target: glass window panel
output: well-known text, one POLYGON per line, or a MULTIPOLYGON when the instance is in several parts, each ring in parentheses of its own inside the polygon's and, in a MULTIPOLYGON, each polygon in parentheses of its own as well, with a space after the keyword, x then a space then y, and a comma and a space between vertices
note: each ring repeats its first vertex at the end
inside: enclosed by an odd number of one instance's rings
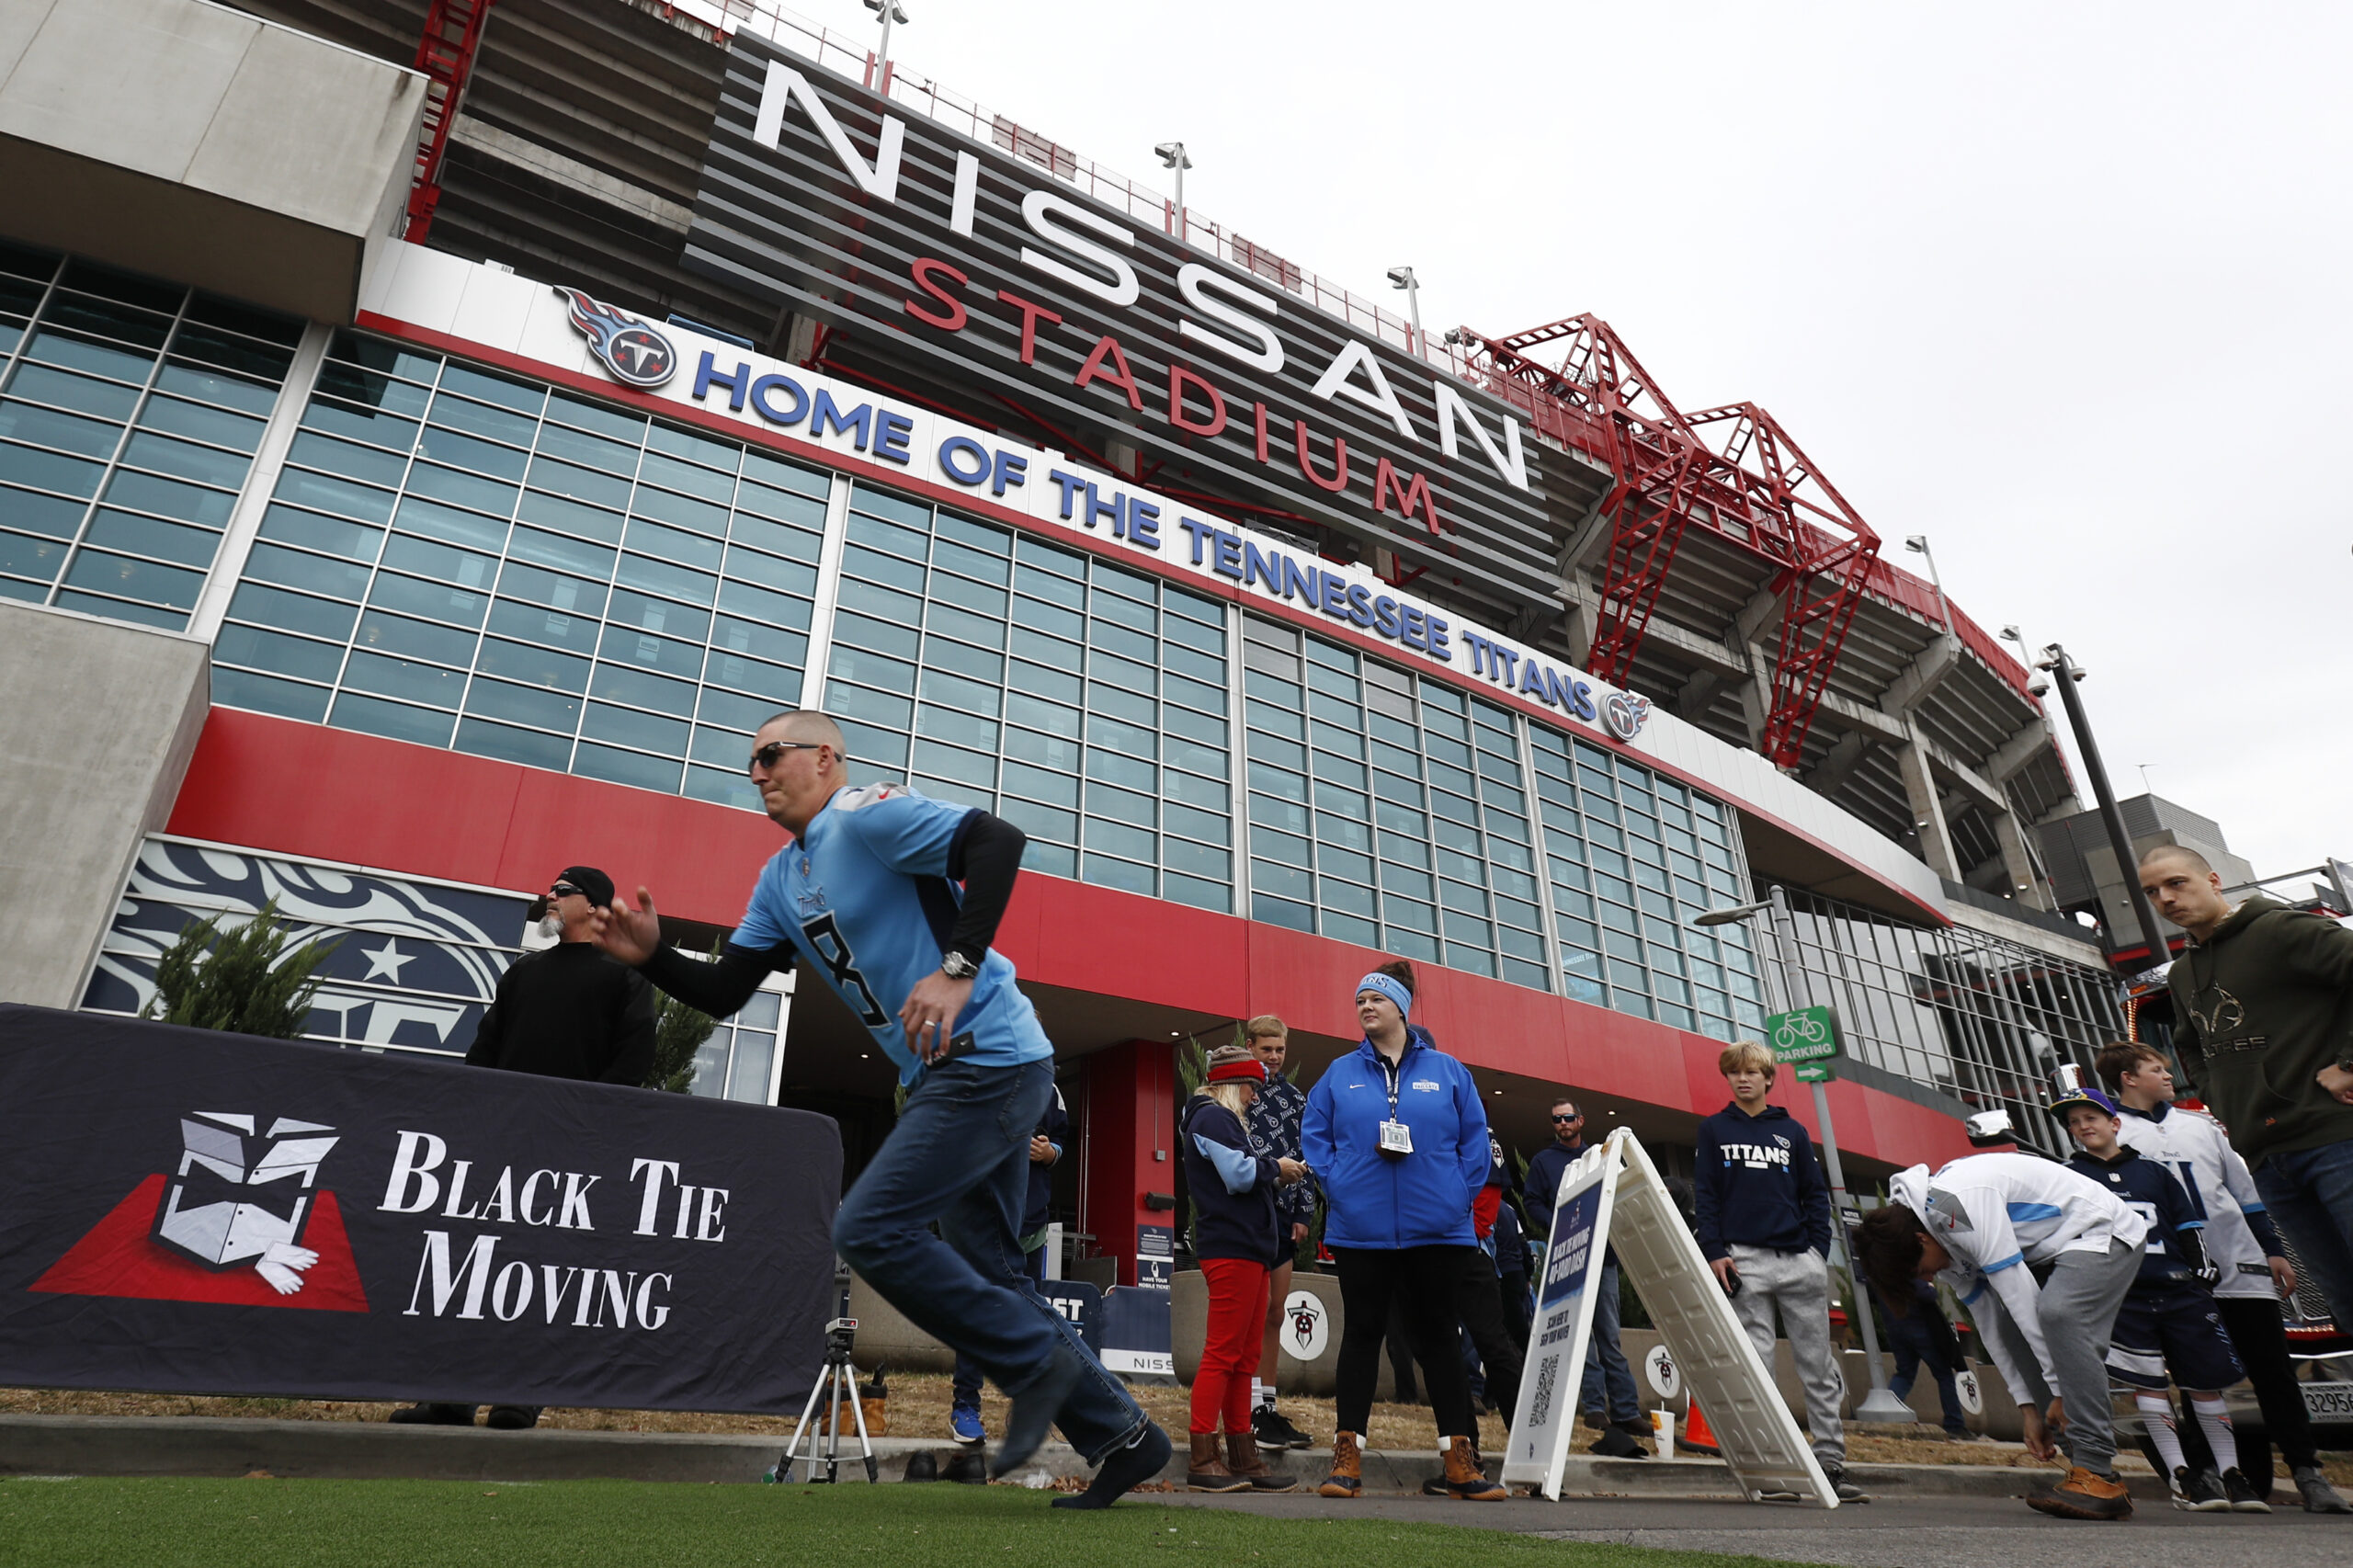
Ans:
POLYGON ((687 529, 722 538, 727 534, 730 513, 725 504, 696 499, 649 487, 641 482, 630 506, 636 516, 655 518, 687 529))
POLYGON ((985 647, 1001 650, 1005 646, 1006 628, 1001 621, 987 619, 934 600, 928 610, 926 625, 933 633, 948 635, 985 647))
MULTIPOLYGON (((152 353, 142 353, 118 344, 105 344, 45 327, 32 335, 21 350, 26 358, 65 366, 134 383, 145 382, 157 358, 152 353)), ((51 310, 51 320, 59 319, 59 312, 51 310)))
POLYGON ((839 604, 848 609, 909 626, 920 624, 922 601, 918 598, 845 576, 840 583, 839 604))
POLYGON ((241 584, 232 601, 229 613, 233 618, 340 640, 348 638, 358 611, 355 607, 290 593, 255 583, 241 584))
POLYGON ((461 667, 472 664, 477 639, 469 631, 385 614, 371 608, 361 619, 354 645, 413 659, 427 659, 461 667))
POLYGON ((371 605, 479 628, 488 603, 484 595, 387 573, 380 573, 369 590, 369 601, 371 605))
MULTIPOLYGON (((941 538, 933 544, 932 562, 935 566, 1003 588, 1009 581, 1010 564, 1002 552, 1004 546, 1001 540, 995 553, 975 549, 941 538)), ((958 519, 943 518, 940 525, 943 531, 958 524, 958 519)), ((1001 614, 1004 599, 1001 592, 996 600, 1001 614)))
POLYGON ((222 537, 217 531, 183 526, 130 513, 101 509, 93 518, 85 539, 86 543, 163 559, 201 569, 210 565, 222 537))
POLYGON ((211 676, 211 699, 214 705, 252 710, 315 723, 324 720, 329 696, 327 689, 233 669, 217 668, 211 676))
POLYGON ((396 533, 389 539, 382 556, 385 567, 453 582, 467 587, 485 586, 491 582, 497 564, 495 557, 453 548, 446 544, 396 533))
POLYGON ((496 552, 504 549, 510 527, 503 521, 411 496, 402 501, 396 518, 396 526, 404 531, 459 545, 496 552))
POLYGON ((958 797, 968 800, 972 790, 988 790, 994 787, 996 762, 993 755, 962 749, 926 737, 916 750, 916 766, 922 770, 967 787, 958 797))
POLYGON ((926 669, 922 676, 921 694, 926 700, 943 703, 994 718, 999 711, 1000 692, 995 685, 937 670, 926 669))
MULTIPOLYGON (((347 403, 400 415, 421 416, 431 398, 427 388, 377 374, 331 359, 323 364, 315 387, 315 394, 345 400, 347 403)), ((404 435, 401 439, 384 444, 404 448, 412 437, 404 435)), ((431 375, 430 364, 426 362, 422 373, 431 375)))
POLYGON ((15 401, 0 403, 0 436, 102 460, 111 455, 122 436, 122 426, 15 401))
POLYGON ((946 740, 968 746, 994 750, 998 743, 998 726, 993 722, 949 709, 934 706, 926 702, 919 709, 915 728, 917 734, 946 740))
POLYGON ((392 493, 341 477, 307 472, 290 467, 284 470, 275 492, 277 498, 381 524, 390 521, 394 498, 392 493))
POLYGON ((454 715, 381 699, 347 689, 335 700, 330 722, 337 726, 433 746, 447 746, 453 728, 454 715))
POLYGON ((584 740, 576 746, 571 770, 575 774, 660 792, 677 793, 683 767, 679 761, 620 750, 584 740))
MULTIPOLYGON (((14 396, 119 422, 129 422, 142 396, 140 388, 27 362, 20 364, 6 387, 14 396)), ((51 441, 47 444, 72 445, 69 441, 51 441)), ((27 439, 42 439, 40 436, 25 435, 27 439)))
POLYGON ((119 506, 164 514, 181 520, 224 528, 236 500, 233 492, 200 487, 161 477, 124 471, 117 472, 108 485, 106 500, 119 506))
MULTIPOLYGON (((590 686, 593 696, 648 708, 682 718, 691 715, 695 706, 696 687, 688 682, 670 679, 637 668, 609 664, 599 664, 590 686)), ((608 629, 607 640, 611 641, 614 631, 608 629)))
POLYGON ((1086 771, 1088 777, 1136 790, 1150 791, 1155 788, 1157 769, 1151 764, 1134 760, 1118 754, 1089 747, 1086 752, 1086 771))
POLYGON ((372 484, 386 486, 398 486, 408 466, 406 454, 381 451, 371 448, 306 432, 296 435, 290 448, 288 461, 372 484))
MULTIPOLYGON (((626 547, 648 555, 716 573, 719 569, 724 547, 719 540, 634 519, 630 522, 624 540, 626 547)), ((696 597, 692 593, 679 597, 696 597)))
MULTIPOLYGON (((467 690, 465 711, 558 732, 568 738, 577 725, 582 705, 577 696, 541 687, 515 685, 479 676, 467 690)), ((561 767, 562 761, 533 763, 540 767, 561 767)))
POLYGON ((908 695, 915 691, 916 667, 910 664, 837 645, 831 656, 830 668, 834 676, 880 688, 908 695))
POLYGON ((522 414, 537 415, 546 398, 545 389, 515 381, 456 363, 445 364, 439 382, 444 392, 454 392, 469 398, 493 403, 522 414))
POLYGON ((543 455, 533 459, 529 471, 529 479, 532 491, 614 509, 625 507, 629 503, 632 486, 627 479, 596 471, 554 461, 543 455))
POLYGON ((53 602, 59 608, 176 631, 184 630, 188 619, 186 611, 146 606, 109 597, 62 589, 56 595, 53 602))
POLYGON ((141 426, 230 448, 250 455, 258 442, 264 425, 263 420, 191 402, 160 396, 151 396, 139 420, 141 426))
POLYGON ((706 607, 713 604, 719 581, 714 576, 637 554, 625 552, 620 556, 615 578, 620 584, 706 607))
MULTIPOLYGON (((748 476, 738 486, 733 503, 739 513, 751 512, 801 526, 812 530, 823 528, 825 508, 824 493, 825 486, 820 483, 814 494, 801 494, 756 483, 748 476)), ((755 465, 763 460, 755 453, 749 460, 755 465)))
POLYGON ((46 452, 17 445, 0 443, 0 480, 87 497, 96 492, 104 469, 102 464, 55 453, 46 452))
MULTIPOLYGON (((585 711, 582 732, 585 736, 650 751, 682 756, 688 744, 688 724, 680 719, 667 718, 591 701, 585 711)), ((600 678, 608 672, 599 670, 600 678)))
POLYGON ((0 571, 40 580, 44 583, 53 582, 69 550, 66 541, 0 531, 0 571))
POLYGON ((279 674, 322 682, 334 682, 343 661, 343 649, 337 645, 234 623, 223 626, 214 644, 214 658, 221 663, 255 666, 279 674))
POLYGON ((68 585, 94 592, 149 601, 185 610, 192 608, 203 581, 203 574, 86 550, 78 551, 63 580, 68 585))
MULTIPOLYGON (((480 672, 532 686, 575 694, 585 691, 590 673, 588 660, 543 648, 491 638, 483 640, 476 666, 480 672)), ((492 617, 495 631, 497 616, 492 617)))
POLYGON ((77 531, 87 507, 85 502, 13 490, 0 490, 0 518, 12 528, 69 539, 77 531))
POLYGON ((708 655, 702 677, 712 685, 734 687, 757 696, 771 710, 797 703, 803 681, 800 670, 745 657, 716 647, 708 655))
POLYGON ((408 476, 408 492, 506 518, 514 514, 519 492, 516 485, 421 461, 412 468, 408 476))
POLYGON ((1154 873, 1151 868, 1088 852, 1081 858, 1082 880, 1100 885, 1147 895, 1154 892, 1154 873))
MULTIPOLYGON (((455 709, 466 683, 464 672, 446 669, 427 664, 355 649, 347 664, 343 678, 345 687, 441 708, 455 709)), ((448 733, 446 725, 430 744, 446 745, 448 733)))
POLYGON ((797 561, 813 563, 820 552, 822 539, 819 533, 739 514, 732 519, 729 537, 736 543, 754 547, 797 561))
POLYGON ((906 699, 889 696, 835 680, 828 682, 825 697, 825 711, 832 715, 857 718, 874 725, 898 730, 905 730, 912 719, 914 703, 906 699))

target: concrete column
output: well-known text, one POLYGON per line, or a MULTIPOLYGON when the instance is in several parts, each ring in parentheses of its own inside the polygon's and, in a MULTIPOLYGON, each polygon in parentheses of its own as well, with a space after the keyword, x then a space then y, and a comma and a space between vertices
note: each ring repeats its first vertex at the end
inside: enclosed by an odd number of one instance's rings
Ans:
POLYGON ((1919 836, 1922 859, 1947 881, 1960 881, 1961 876, 1935 781, 1931 774, 1927 744, 1915 725, 1906 722, 1907 741, 1898 750, 1900 771, 1919 836))
POLYGON ((1131 1040, 1086 1057, 1085 1099, 1080 1119, 1084 1163, 1081 1173, 1083 1229, 1094 1234, 1096 1250, 1117 1260, 1116 1285, 1135 1285, 1140 1226, 1178 1227, 1182 1217, 1172 1208, 1151 1208, 1152 1194, 1175 1199, 1177 1169, 1175 1115, 1177 1094, 1173 1048, 1167 1040, 1131 1040))
POLYGON ((2007 881, 2018 902, 2046 912, 2052 908, 2049 890, 2037 876, 2024 837, 2014 813, 2006 810, 1990 813, 2007 881))

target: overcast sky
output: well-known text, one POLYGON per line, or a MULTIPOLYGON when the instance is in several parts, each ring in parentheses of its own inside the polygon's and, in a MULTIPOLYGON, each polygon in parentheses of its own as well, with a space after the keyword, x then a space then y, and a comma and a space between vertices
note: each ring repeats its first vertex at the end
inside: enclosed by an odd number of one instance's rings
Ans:
MULTIPOLYGON (((904 0, 914 20, 892 38, 901 63, 1140 181, 1167 188, 1152 144, 1181 138, 1191 151, 1188 205, 1363 295, 1381 292, 1388 267, 1413 264, 1431 332, 1461 323, 1494 336, 1590 310, 1608 320, 1684 409, 1749 399, 1770 409, 1906 565, 1905 534, 1929 535, 1951 598, 1991 632, 2015 620, 2037 644, 2059 638, 2091 675, 2082 688, 2120 793, 2157 792, 2220 821, 2231 845, 2268 875, 2353 853, 2353 748, 2345 718, 2353 663, 2342 650, 2353 569, 2347 281, 2353 270, 2353 116, 2345 85, 2353 6, 2130 5, 1445 5, 904 0)), ((798 0, 797 11, 865 38, 872 18, 856 0, 798 0)))

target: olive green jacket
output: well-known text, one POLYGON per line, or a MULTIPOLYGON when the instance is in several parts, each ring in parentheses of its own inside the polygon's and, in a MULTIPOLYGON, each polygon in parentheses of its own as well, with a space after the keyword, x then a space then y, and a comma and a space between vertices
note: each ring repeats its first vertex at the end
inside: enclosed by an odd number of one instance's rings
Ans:
POLYGON ((2177 1016, 2175 1043, 2181 1065, 2227 1131, 2236 1151, 2253 1165, 2268 1156, 2353 1141, 2353 1108, 2331 1097, 2315 1082, 2320 1068, 2353 1054, 2353 933, 2321 915, 2293 910, 2259 893, 2250 897, 2202 942, 2194 942, 2171 968, 2169 984, 2177 1016))

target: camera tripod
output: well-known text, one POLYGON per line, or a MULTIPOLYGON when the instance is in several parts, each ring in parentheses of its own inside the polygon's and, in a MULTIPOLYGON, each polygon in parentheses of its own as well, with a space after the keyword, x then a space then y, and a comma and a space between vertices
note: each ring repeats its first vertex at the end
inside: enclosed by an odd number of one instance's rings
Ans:
POLYGON ((766 1483, 790 1483, 796 1458, 806 1462, 812 1483, 817 1480, 816 1434, 811 1426, 821 1399, 830 1399, 824 1483, 837 1483, 842 1426, 842 1404, 846 1397, 851 1408, 869 1483, 879 1482, 878 1462, 870 1439, 856 1384, 856 1372, 851 1357, 858 1320, 840 1316, 826 1324, 826 1358, 800 1419, 777 1465, 763 1474, 766 1483), (809 1451, 796 1455, 806 1434, 809 1451))

